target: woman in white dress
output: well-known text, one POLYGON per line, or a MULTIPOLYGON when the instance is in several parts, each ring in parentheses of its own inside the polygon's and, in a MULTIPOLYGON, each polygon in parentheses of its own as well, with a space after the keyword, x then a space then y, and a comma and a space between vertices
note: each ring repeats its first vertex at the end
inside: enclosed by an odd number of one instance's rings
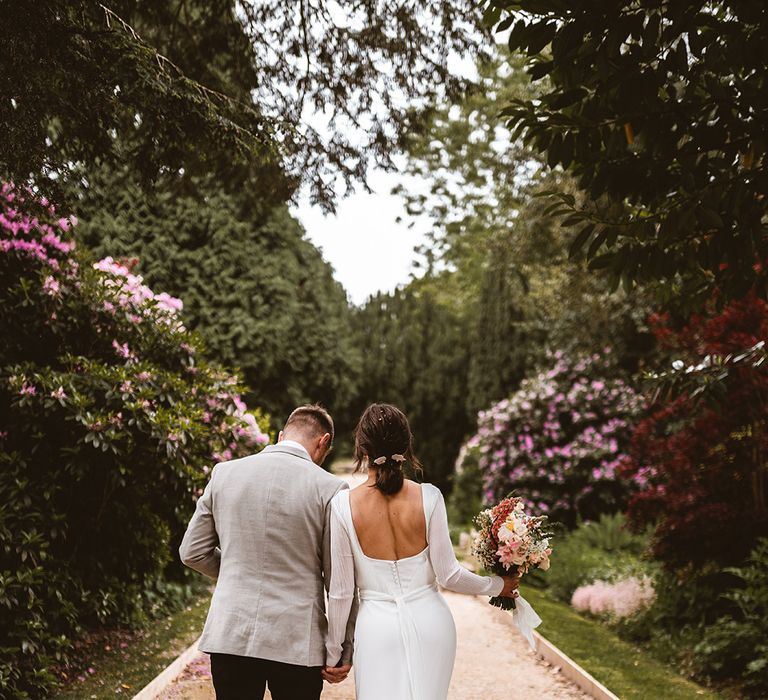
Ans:
POLYGON ((406 416, 394 406, 375 403, 364 412, 355 431, 355 459, 358 469, 368 469, 368 481, 357 489, 340 491, 331 503, 332 572, 329 593, 327 655, 327 671, 336 666, 341 656, 345 631, 353 598, 359 590, 360 604, 355 630, 353 667, 358 700, 446 700, 456 653, 456 632, 451 612, 436 584, 458 593, 516 596, 517 577, 480 577, 458 564, 450 541, 445 505, 441 492, 431 484, 420 484, 404 479, 403 464, 408 461, 416 470, 420 467, 412 452, 412 437, 406 416))

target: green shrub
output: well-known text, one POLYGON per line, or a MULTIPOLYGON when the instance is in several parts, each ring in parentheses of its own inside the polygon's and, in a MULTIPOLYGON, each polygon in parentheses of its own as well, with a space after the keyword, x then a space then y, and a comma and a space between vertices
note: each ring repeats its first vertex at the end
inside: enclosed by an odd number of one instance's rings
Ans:
POLYGON ((53 665, 66 665, 71 639, 87 625, 140 625, 172 599, 184 593, 184 574, 173 554, 214 462, 256 450, 268 439, 263 430, 264 417, 246 412, 237 378, 202 358, 199 341, 185 329, 179 317, 180 301, 151 291, 124 267, 108 259, 93 265, 74 245, 69 234, 73 219, 58 218, 46 202, 36 202, 30 193, 5 185, 0 190, 0 503, 0 697, 43 697, 55 683, 53 665), (169 576, 180 584, 168 587, 162 582, 169 576))
POLYGON ((596 580, 613 581, 631 576, 641 576, 652 572, 653 566, 639 557, 646 545, 645 538, 628 532, 624 527, 624 520, 622 514, 602 515, 599 521, 583 523, 573 531, 555 540, 550 570, 540 576, 552 596, 569 604, 574 591, 580 586, 589 584, 596 580))
POLYGON ((637 555, 641 555, 647 544, 646 539, 631 532, 626 526, 626 519, 622 513, 600 515, 599 521, 582 525, 575 536, 582 539, 584 543, 606 552, 625 552, 637 555))
POLYGON ((721 616, 734 613, 733 603, 720 598, 720 591, 732 587, 735 579, 732 575, 714 566, 694 571, 672 572, 658 565, 654 579, 655 601, 650 608, 630 618, 617 622, 613 627, 621 638, 644 647, 657 658, 665 663, 673 665, 687 677, 704 676, 695 660, 694 648, 702 639, 707 625, 714 623, 721 616))
POLYGON ((768 693, 768 538, 762 538, 745 566, 727 570, 739 579, 739 586, 723 594, 721 598, 737 607, 733 615, 720 617, 716 623, 707 627, 701 640, 693 649, 694 663, 699 673, 712 679, 742 679, 744 691, 752 697, 766 697, 768 693))
POLYGON ((470 531, 473 527, 473 520, 481 510, 483 505, 482 488, 482 476, 479 469, 479 450, 465 445, 461 450, 456 465, 452 480, 452 487, 447 508, 450 522, 456 529, 470 531))

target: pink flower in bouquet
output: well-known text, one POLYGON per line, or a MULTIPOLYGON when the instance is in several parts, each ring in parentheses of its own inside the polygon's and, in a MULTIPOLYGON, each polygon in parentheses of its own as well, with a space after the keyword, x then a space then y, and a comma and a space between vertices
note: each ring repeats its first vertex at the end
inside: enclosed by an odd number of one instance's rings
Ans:
MULTIPOLYGON (((552 551, 549 545, 551 533, 546 530, 546 516, 532 516, 525 512, 525 504, 521 498, 508 497, 493 508, 482 511, 475 519, 479 532, 472 546, 473 553, 487 571, 500 575, 516 574, 521 576, 533 568, 549 569, 549 557, 552 551)), ((512 599, 497 598, 490 599, 491 604, 507 609, 516 607, 512 599)))
POLYGON ((503 564, 507 566, 514 564, 513 560, 516 555, 516 548, 507 543, 501 546, 498 550, 499 561, 503 564))

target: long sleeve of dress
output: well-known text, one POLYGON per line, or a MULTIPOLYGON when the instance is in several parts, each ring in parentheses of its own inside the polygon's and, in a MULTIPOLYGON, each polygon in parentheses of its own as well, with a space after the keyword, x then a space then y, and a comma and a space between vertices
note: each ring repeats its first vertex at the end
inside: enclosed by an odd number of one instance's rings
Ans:
POLYGON ((328 595, 328 634, 326 644, 326 665, 335 667, 342 657, 343 646, 348 630, 348 625, 356 591, 352 546, 347 532, 336 509, 332 507, 330 517, 331 559, 331 574, 328 595))
POLYGON ((499 595, 503 588, 504 583, 502 578, 498 576, 486 577, 480 576, 464 568, 457 560, 450 539, 447 516, 444 500, 441 493, 436 489, 436 503, 428 525, 429 554, 433 569, 440 585, 449 590, 459 593, 494 596, 499 595))

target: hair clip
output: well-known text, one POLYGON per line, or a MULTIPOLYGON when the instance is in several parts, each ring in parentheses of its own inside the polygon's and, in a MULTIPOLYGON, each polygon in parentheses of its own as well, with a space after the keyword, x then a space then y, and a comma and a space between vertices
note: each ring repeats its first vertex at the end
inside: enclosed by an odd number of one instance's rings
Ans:
MULTIPOLYGON (((396 462, 403 462, 407 459, 401 454, 396 453, 390 456, 389 458, 396 462)), ((372 464, 380 465, 384 464, 388 458, 385 456, 380 456, 373 460, 372 464)))

